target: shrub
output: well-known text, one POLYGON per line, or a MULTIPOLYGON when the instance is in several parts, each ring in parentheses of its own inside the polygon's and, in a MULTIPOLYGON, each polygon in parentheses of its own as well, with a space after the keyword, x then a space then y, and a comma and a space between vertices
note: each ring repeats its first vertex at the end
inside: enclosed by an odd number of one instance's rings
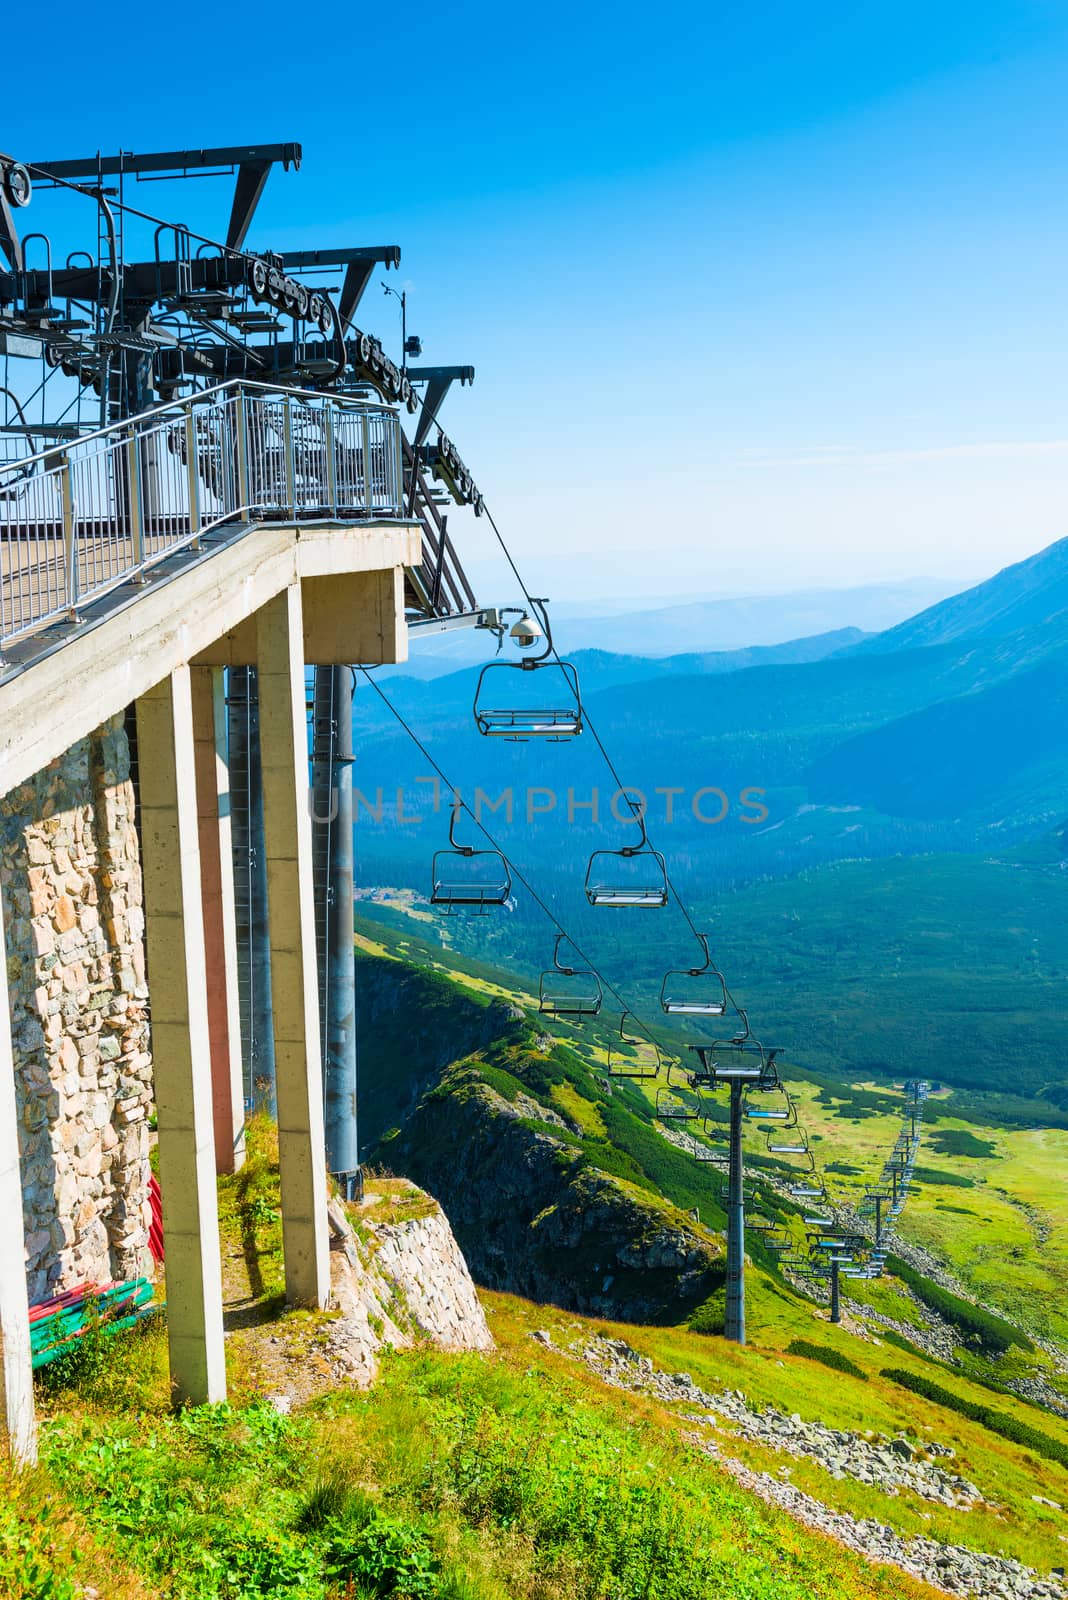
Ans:
POLYGON ((97 1304, 90 1298, 86 1303, 84 1313, 84 1331, 78 1338, 69 1340, 59 1355, 38 1370, 34 1380, 42 1393, 53 1394, 69 1390, 90 1398, 100 1381, 108 1365, 108 1343, 97 1304))
POLYGON ((1010 1415, 969 1400, 923 1377, 901 1369, 886 1368, 881 1370, 881 1376, 898 1384, 902 1387, 979 1423, 990 1431, 1068 1468, 1068 1446, 1010 1415))
POLYGON ((725 1286, 716 1291, 693 1312, 688 1323, 689 1329, 697 1334, 722 1336, 725 1328, 726 1290, 725 1286))
POLYGON ((921 1301, 959 1331, 965 1343, 992 1353, 1004 1353, 1014 1344, 1025 1350, 1033 1349, 1031 1342, 1018 1328, 999 1317, 953 1294, 915 1270, 898 1256, 891 1254, 886 1257, 887 1268, 912 1290, 921 1301))
POLYGON ((325 1571, 331 1581, 378 1597, 403 1596, 405 1600, 432 1600, 437 1591, 436 1572, 437 1564, 425 1535, 416 1527, 376 1511, 370 1519, 355 1529, 343 1523, 331 1530, 333 1536, 328 1547, 325 1571))
POLYGON ((966 1188, 976 1187, 975 1180, 963 1174, 922 1166, 916 1166, 914 1170, 914 1176, 917 1181, 932 1186, 948 1186, 966 1188))
POLYGON ((786 1348, 786 1354, 797 1355, 819 1362, 825 1366, 867 1382, 867 1374, 844 1354, 828 1346, 824 1346, 801 1339, 793 1339, 786 1348))
POLYGON ((978 1159, 996 1156, 996 1147, 992 1142, 981 1139, 966 1130, 938 1129, 928 1136, 931 1149, 940 1154, 978 1159))

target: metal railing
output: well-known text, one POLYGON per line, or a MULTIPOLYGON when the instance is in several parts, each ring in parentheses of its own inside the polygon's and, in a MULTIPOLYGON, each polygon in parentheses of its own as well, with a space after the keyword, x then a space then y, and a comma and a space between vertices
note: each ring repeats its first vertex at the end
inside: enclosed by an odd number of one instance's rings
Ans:
POLYGON ((397 518, 404 515, 400 424, 396 413, 387 407, 235 380, 16 462, 0 464, 0 657, 6 645, 62 618, 76 618, 78 608, 120 584, 136 580, 161 559, 224 523, 397 518))

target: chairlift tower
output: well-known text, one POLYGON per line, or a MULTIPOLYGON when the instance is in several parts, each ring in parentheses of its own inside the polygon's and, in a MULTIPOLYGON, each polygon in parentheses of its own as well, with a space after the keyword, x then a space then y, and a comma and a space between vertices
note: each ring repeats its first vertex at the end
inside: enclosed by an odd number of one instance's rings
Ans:
POLYGON ((729 1091, 729 1140, 727 1218, 727 1280, 725 1338, 742 1345, 746 1343, 745 1302, 745 1219, 743 1127, 745 1094, 752 1091, 767 1092, 781 1088, 775 1061, 778 1049, 765 1050, 759 1043, 736 1039, 720 1044, 690 1046, 698 1058, 700 1066, 693 1076, 693 1084, 714 1087, 727 1084, 729 1091))

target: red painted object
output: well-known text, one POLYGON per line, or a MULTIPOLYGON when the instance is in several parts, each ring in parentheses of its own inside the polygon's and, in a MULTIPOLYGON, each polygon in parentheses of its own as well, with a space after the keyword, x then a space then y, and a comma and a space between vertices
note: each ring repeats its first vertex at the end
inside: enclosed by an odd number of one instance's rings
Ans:
POLYGON ((164 1245, 161 1194, 159 1184, 155 1174, 151 1174, 148 1184, 151 1213, 149 1232, 149 1244, 153 1259, 157 1265, 164 1260, 164 1245))
POLYGON ((85 1295, 90 1292, 93 1286, 83 1283, 72 1287, 43 1302, 29 1306, 29 1321, 33 1323, 51 1315, 60 1310, 69 1309, 84 1299, 85 1295))

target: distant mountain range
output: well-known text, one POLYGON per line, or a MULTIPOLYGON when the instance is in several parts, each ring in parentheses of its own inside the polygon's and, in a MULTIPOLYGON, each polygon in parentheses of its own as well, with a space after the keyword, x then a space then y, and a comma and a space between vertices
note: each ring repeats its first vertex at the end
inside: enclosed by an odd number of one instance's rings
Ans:
MULTIPOLYGON (((1036 836, 1068 815, 1068 539, 873 638, 854 628, 744 649, 651 657, 591 650, 574 652, 586 709, 626 782, 650 792, 650 827, 662 847, 675 852, 709 887, 784 875, 825 860, 981 848, 1036 836), (693 815, 690 797, 714 786, 731 802, 722 826, 709 828, 693 815), (759 826, 737 801, 744 788, 760 789, 769 815, 759 826), (682 796, 667 831, 663 802, 652 793, 676 787, 682 796)), ((494 815, 494 826, 520 858, 542 870, 573 875, 584 850, 626 842, 625 830, 603 811, 615 786, 594 741, 511 744, 480 738, 471 715, 480 668, 468 667, 431 681, 401 675, 383 682, 389 699, 465 793, 516 791, 516 816, 494 815), (602 795, 600 817, 576 808, 562 841, 559 826, 569 796, 589 795, 596 786, 602 795), (527 817, 523 795, 533 785, 552 792, 545 800, 527 817)), ((388 710, 371 691, 357 694, 358 782, 364 794, 394 795, 399 784, 417 799, 416 778, 429 770, 388 710)), ((387 802, 382 827, 366 829, 361 842, 371 858, 388 859, 395 883, 422 885, 438 822, 394 827, 387 802)))
POLYGON ((944 600, 856 647, 869 652, 886 653, 974 638, 993 638, 1017 633, 1024 629, 1050 630, 1068 639, 1068 538, 1059 540, 1031 558, 1001 570, 996 576, 964 592, 944 600))
MULTIPOLYGON (((592 650, 646 659, 730 653, 771 646, 776 647, 842 632, 874 633, 889 628, 953 591, 950 581, 921 577, 897 583, 752 596, 701 599, 669 604, 634 605, 616 613, 584 612, 576 604, 553 607, 554 637, 560 649, 569 652, 592 650)), ((486 658, 486 636, 462 631, 444 634, 420 634, 413 642, 410 660, 385 674, 432 679, 486 658)), ((484 603, 498 603, 513 596, 496 594, 484 586, 480 593, 484 603)), ((739 667, 756 663, 740 659, 732 665, 739 667)), ((808 659, 804 654, 782 659, 808 659)))
MULTIPOLYGON (((652 658, 591 650, 574 653, 588 725, 596 728, 624 782, 642 787, 649 800, 649 832, 696 918, 727 941, 730 970, 786 1036, 804 1021, 822 1066, 895 1071, 922 1054, 932 1076, 941 1055, 967 1042, 968 1060, 943 1075, 993 1093, 1015 1028, 1031 1059, 1014 1092, 1067 1095, 1055 1040, 1062 1026, 1068 781, 1068 539, 874 638, 853 629, 770 646, 652 658), (756 789, 767 815, 747 813, 739 801, 756 789), (721 824, 707 825, 720 790, 728 803, 721 824)), ((516 880, 524 873, 584 948, 655 1013, 657 973, 689 939, 679 913, 607 913, 587 906, 582 882, 590 852, 635 842, 635 831, 609 809, 615 783, 590 732, 566 744, 482 739, 471 717, 479 670, 468 668, 430 682, 394 677, 384 691, 471 805, 480 791, 498 807, 483 818, 515 866, 515 896, 504 915, 427 921, 452 946, 530 976, 546 965, 552 950, 545 917, 516 880), (586 803, 596 789, 601 807, 595 819, 586 803)), ((447 791, 431 806, 430 766, 372 690, 357 689, 357 782, 370 800, 382 789, 382 822, 357 827, 358 879, 428 894, 433 853, 447 843, 447 791), (402 820, 393 801, 399 786, 408 798, 402 820)), ((482 844, 471 818, 463 819, 465 837, 482 844)))

